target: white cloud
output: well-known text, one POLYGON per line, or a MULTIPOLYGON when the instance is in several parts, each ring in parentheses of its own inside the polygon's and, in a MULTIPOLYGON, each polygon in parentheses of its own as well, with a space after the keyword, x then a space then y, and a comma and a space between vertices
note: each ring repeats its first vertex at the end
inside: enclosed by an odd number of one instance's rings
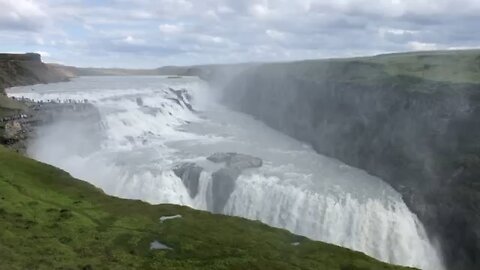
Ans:
POLYGON ((250 6, 249 10, 252 15, 259 18, 263 18, 266 17, 271 14, 271 11, 266 5, 262 4, 254 4, 250 6))
POLYGON ((230 7, 225 5, 220 5, 222 6, 218 6, 216 10, 216 13, 223 14, 232 14, 236 12, 230 7))
POLYGON ((275 40, 284 40, 286 37, 285 33, 275 30, 271 29, 267 29, 265 32, 269 37, 275 40))
POLYGON ((47 19, 47 15, 44 11, 42 7, 36 2, 28 0, 0 0, 0 29, 12 30, 35 31, 41 28, 45 23, 47 19))
POLYGON ((132 37, 134 36, 128 35, 130 36, 127 36, 121 40, 124 43, 132 45, 140 45, 145 44, 145 40, 137 38, 132 37))
POLYGON ((183 26, 179 25, 171 24, 162 24, 158 27, 160 31, 161 32, 165 34, 175 34, 179 33, 183 31, 183 26))
POLYGON ((427 43, 415 41, 412 41, 408 43, 408 47, 412 50, 417 51, 425 51, 436 50, 440 49, 440 46, 438 44, 432 43, 427 43))
POLYGON ((42 58, 47 58, 51 56, 51 54, 45 51, 36 51, 34 52, 40 54, 42 58))
POLYGON ((390 34, 395 35, 410 35, 417 34, 419 31, 403 29, 393 28, 380 28, 378 32, 382 35, 390 34))

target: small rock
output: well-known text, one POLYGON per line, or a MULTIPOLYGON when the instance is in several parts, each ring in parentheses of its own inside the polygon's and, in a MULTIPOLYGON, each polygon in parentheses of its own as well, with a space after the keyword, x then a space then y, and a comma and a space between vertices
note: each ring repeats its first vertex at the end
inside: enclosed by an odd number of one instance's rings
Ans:
POLYGON ((153 250, 170 250, 173 249, 164 244, 158 241, 155 241, 150 244, 150 249, 153 250))
POLYGON ((14 139, 21 135, 23 128, 20 122, 18 121, 16 121, 6 122, 4 136, 7 139, 14 139))
POLYGON ((235 153, 215 153, 206 158, 208 159, 207 160, 211 161, 215 163, 219 163, 226 162, 230 159, 232 155, 235 155, 235 153))
POLYGON ((257 168, 263 166, 263 161, 259 158, 244 154, 230 152, 226 153, 214 153, 206 159, 215 163, 221 163, 225 162, 227 167, 236 168, 240 170, 251 168, 257 168))

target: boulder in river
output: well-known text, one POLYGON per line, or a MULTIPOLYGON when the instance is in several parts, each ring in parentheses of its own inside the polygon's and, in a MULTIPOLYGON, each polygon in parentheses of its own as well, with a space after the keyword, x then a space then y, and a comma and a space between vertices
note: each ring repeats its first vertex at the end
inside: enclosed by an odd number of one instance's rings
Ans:
POLYGON ((225 162, 226 166, 232 168, 236 168, 240 170, 251 168, 256 168, 261 167, 263 163, 261 159, 259 158, 244 154, 230 152, 226 153, 215 153, 206 158, 215 163, 221 163, 225 162))
POLYGON ((137 105, 139 106, 143 106, 144 105, 143 101, 141 97, 137 97, 136 100, 137 105))
POLYGON ((186 89, 177 90, 170 88, 169 87, 169 91, 175 95, 175 98, 167 98, 171 100, 172 100, 178 104, 178 105, 183 106, 187 108, 191 111, 195 111, 190 103, 192 99, 190 93, 189 95, 186 89))
POLYGON ((204 169, 194 163, 188 162, 187 163, 183 163, 173 168, 173 172, 180 178, 181 178, 184 185, 187 189, 191 198, 193 198, 198 194, 199 180, 201 173, 204 169))
POLYGON ((221 213, 223 210, 231 194, 235 188, 235 182, 241 173, 241 170, 237 168, 222 168, 212 174, 212 189, 213 213, 221 213))
POLYGON ((256 157, 244 154, 229 152, 224 153, 215 153, 206 158, 210 161, 216 163, 225 163, 225 167, 218 170, 212 174, 212 190, 213 212, 218 213, 222 212, 231 194, 235 188, 235 182, 243 170, 253 168, 261 167, 263 163, 261 159, 256 157))

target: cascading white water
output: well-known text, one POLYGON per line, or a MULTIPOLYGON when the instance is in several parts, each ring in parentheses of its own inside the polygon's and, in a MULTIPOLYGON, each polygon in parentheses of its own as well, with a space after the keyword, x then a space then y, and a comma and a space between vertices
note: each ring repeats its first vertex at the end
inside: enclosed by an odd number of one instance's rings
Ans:
POLYGON ((139 199, 153 203, 170 203, 187 205, 199 209, 211 211, 212 173, 220 167, 205 158, 215 152, 240 152, 264 159, 262 168, 245 170, 236 181, 235 187, 224 208, 223 213, 257 220, 312 238, 359 250, 384 261, 427 269, 443 269, 440 257, 428 239, 420 222, 408 209, 398 193, 378 178, 334 160, 317 154, 309 147, 271 129, 249 117, 208 102, 211 98, 205 84, 194 78, 170 79, 159 77, 84 77, 65 83, 12 88, 9 95, 40 100, 89 100, 98 110, 101 120, 99 124, 89 119, 73 122, 61 116, 54 122, 39 129, 37 138, 31 142, 28 151, 32 157, 65 169, 76 177, 87 180, 111 194, 127 198, 139 199), (171 171, 175 165, 186 161, 194 162, 204 169, 200 177, 198 194, 192 199, 182 181, 171 171), (177 90, 185 87, 195 99, 194 106, 198 111, 192 111, 175 99, 175 92, 169 91, 169 87, 177 90), (97 132, 92 132, 92 125, 98 126, 97 132))

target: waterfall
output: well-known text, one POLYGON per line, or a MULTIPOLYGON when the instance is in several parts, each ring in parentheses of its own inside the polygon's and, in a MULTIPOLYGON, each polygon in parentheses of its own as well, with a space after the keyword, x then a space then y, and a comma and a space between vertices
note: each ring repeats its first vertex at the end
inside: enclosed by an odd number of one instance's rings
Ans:
POLYGON ((434 270, 443 269, 441 259, 416 216, 410 212, 399 194, 380 179, 335 160, 317 154, 309 147, 269 128, 250 117, 228 110, 220 106, 205 104, 208 88, 197 79, 189 78, 173 81, 160 77, 102 78, 84 77, 66 83, 43 85, 15 89, 10 95, 44 101, 62 99, 87 100, 97 108, 101 121, 94 124, 91 120, 71 121, 66 116, 38 129, 38 135, 29 146, 28 152, 32 157, 59 167, 69 172, 74 176, 88 181, 110 194, 126 198, 139 199, 152 203, 169 203, 185 205, 198 209, 212 211, 212 175, 220 166, 205 159, 214 152, 239 152, 262 158, 263 167, 243 171, 235 182, 234 188, 223 209, 223 213, 259 221, 311 238, 358 250, 386 262, 434 270), (204 168, 199 178, 198 193, 192 198, 182 181, 171 169, 183 162, 192 162, 204 168), (194 99, 194 111, 187 104, 187 94, 180 89, 187 89, 194 99), (92 131, 91 125, 97 125, 96 131, 92 131))

